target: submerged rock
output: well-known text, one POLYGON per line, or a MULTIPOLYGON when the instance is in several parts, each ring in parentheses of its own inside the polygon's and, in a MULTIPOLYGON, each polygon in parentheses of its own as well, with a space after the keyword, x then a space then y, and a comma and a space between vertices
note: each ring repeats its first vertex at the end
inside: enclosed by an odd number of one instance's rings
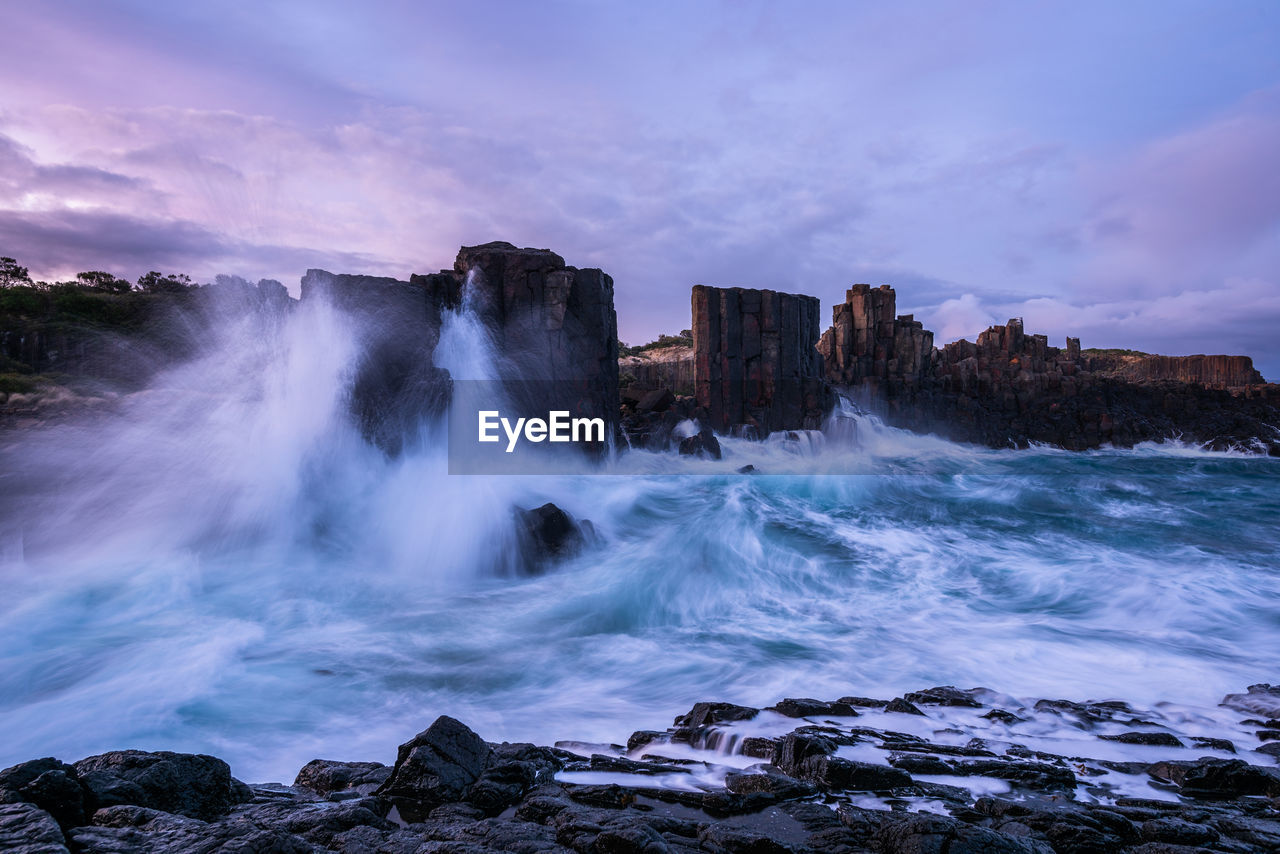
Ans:
POLYGON ((702 456, 712 459, 719 460, 722 456, 720 444, 714 433, 708 428, 703 428, 700 432, 682 439, 678 447, 679 454, 691 456, 702 456))
POLYGON ((594 526, 587 520, 579 521, 552 502, 533 509, 516 511, 524 547, 527 568, 534 572, 539 571, 550 561, 572 557, 582 550, 594 534, 594 526))

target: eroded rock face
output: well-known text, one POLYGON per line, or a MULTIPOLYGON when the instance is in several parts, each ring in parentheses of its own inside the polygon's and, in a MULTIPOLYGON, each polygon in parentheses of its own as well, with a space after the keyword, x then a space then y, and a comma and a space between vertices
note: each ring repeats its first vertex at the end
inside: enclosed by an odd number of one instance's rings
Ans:
POLYGON ((1089 369, 1095 372, 1109 374, 1133 382, 1172 381, 1225 389, 1264 384, 1263 376, 1254 368, 1251 357, 1238 355, 1192 355, 1186 356, 1089 354, 1089 369))
POLYGON ((504 380, 540 383, 534 400, 522 401, 516 389, 516 405, 544 418, 550 408, 568 410, 573 417, 604 418, 607 438, 616 435, 619 416, 617 327, 612 278, 598 269, 566 267, 563 258, 547 249, 521 249, 503 241, 461 248, 453 269, 466 280, 472 304, 491 329, 501 352, 504 380))
POLYGON ((707 426, 724 433, 745 427, 761 438, 778 429, 818 429, 831 406, 820 354, 815 348, 820 334, 820 303, 817 298, 765 290, 696 286, 692 294, 695 394, 699 408, 706 411, 707 426))
POLYGON ((370 794, 386 782, 393 770, 376 762, 345 762, 317 759, 310 762, 300 770, 293 785, 321 796, 328 796, 338 792, 356 792, 360 794, 370 794))
POLYGON ((900 394, 903 388, 918 383, 931 372, 933 357, 933 334, 910 315, 896 316, 896 292, 889 286, 872 287, 866 284, 858 284, 847 290, 845 303, 833 307, 833 324, 822 336, 818 348, 824 358, 824 375, 834 384, 849 387, 868 385, 877 393, 900 394))
POLYGON ((819 343, 826 378, 851 396, 868 395, 870 404, 899 426, 940 433, 950 438, 1001 447, 1043 442, 1075 451, 1110 443, 1120 446, 1177 435, 1209 444, 1216 449, 1249 448, 1280 453, 1275 428, 1280 422, 1280 388, 1250 384, 1262 381, 1246 357, 1143 357, 1090 355, 1081 351, 1079 338, 1067 338, 1065 348, 1049 346, 1047 336, 1026 333, 1018 317, 979 333, 975 342, 963 340, 932 349, 932 335, 909 315, 894 317, 896 298, 892 288, 855 285, 833 313, 833 323, 819 343))
POLYGON ((400 452, 407 435, 424 419, 442 412, 450 398, 449 374, 434 367, 432 355, 440 336, 442 311, 456 295, 456 283, 451 287, 451 277, 415 277, 415 282, 359 275, 338 275, 312 268, 302 279, 302 301, 325 299, 356 322, 355 343, 358 350, 358 365, 352 391, 353 412, 366 438, 392 454, 400 452))
POLYGON ((666 389, 677 395, 693 396, 695 385, 695 363, 693 347, 673 346, 646 351, 637 355, 624 356, 619 359, 620 378, 625 378, 628 383, 645 390, 666 389))
POLYGON ((64 835, 57 822, 48 813, 29 803, 0 803, 0 850, 14 854, 70 854, 64 835))

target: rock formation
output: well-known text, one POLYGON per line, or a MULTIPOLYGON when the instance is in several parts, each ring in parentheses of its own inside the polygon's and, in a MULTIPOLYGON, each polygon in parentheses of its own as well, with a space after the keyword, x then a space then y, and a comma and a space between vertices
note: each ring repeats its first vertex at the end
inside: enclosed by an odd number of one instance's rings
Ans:
POLYGON ((647 390, 666 389, 676 395, 693 396, 695 366, 693 347, 674 346, 646 351, 636 355, 619 358, 620 383, 647 390))
POLYGON ((1172 381, 1225 389, 1240 388, 1264 383, 1263 377, 1254 367, 1251 358, 1246 356, 1212 355, 1171 356, 1138 354, 1119 354, 1102 352, 1089 354, 1087 364, 1091 371, 1115 376, 1133 382, 1172 381))
POLYGON ((742 428, 761 437, 775 430, 820 427, 831 403, 823 376, 823 361, 815 348, 819 335, 819 300, 813 297, 742 288, 719 288, 700 285, 693 287, 692 306, 695 359, 695 394, 711 428, 724 432, 742 428))
POLYGON ((391 278, 335 274, 311 268, 301 280, 302 301, 324 298, 356 320, 355 333, 360 352, 352 394, 352 408, 366 437, 390 453, 399 452, 405 437, 422 419, 438 413, 447 405, 450 390, 448 374, 433 365, 432 354, 439 339, 442 311, 448 306, 449 288, 420 279, 409 283, 391 278))
POLYGON ((507 379, 538 383, 537 400, 527 402, 544 416, 549 408, 568 409, 574 417, 605 418, 608 437, 616 434, 619 415, 617 327, 613 296, 613 279, 599 269, 567 267, 560 256, 546 249, 520 249, 502 241, 460 249, 454 269, 461 277, 469 277, 474 307, 487 322, 500 349, 507 379))
POLYGON ((895 296, 892 288, 855 285, 833 313, 833 323, 820 342, 826 378, 842 392, 858 397, 900 426, 1001 448, 1042 442, 1069 449, 1093 448, 1108 442, 1126 447, 1140 441, 1178 435, 1218 447, 1255 447, 1258 440, 1278 450, 1275 425, 1280 421, 1271 387, 1225 389, 1262 380, 1247 357, 1102 357, 1081 353, 1079 338, 1067 338, 1065 349, 1049 346, 1047 336, 1026 333, 1018 317, 979 333, 976 342, 961 340, 933 349, 932 335, 910 316, 894 317, 895 296))
POLYGON ((769 731, 750 723, 766 710, 723 702, 698 702, 663 730, 637 730, 624 746, 567 742, 560 746, 488 742, 462 722, 444 714, 398 749, 393 765, 316 759, 304 765, 291 785, 241 783, 224 761, 204 755, 118 751, 67 764, 53 758, 31 760, 0 771, 0 849, 18 854, 121 854, 125 852, 432 852, 572 854, 586 852, 791 852, 1058 854, 1220 851, 1247 854, 1280 850, 1276 803, 1280 796, 1280 688, 1260 684, 1222 699, 1223 714, 1206 737, 1204 716, 1164 702, 1144 709, 1119 700, 1084 702, 1050 698, 1025 702, 982 688, 934 687, 886 700, 851 695, 834 700, 788 697, 769 707, 769 731), (1071 732, 1071 756, 1056 754, 1063 729, 1071 732), (934 733, 934 739, 906 733, 905 728, 934 733))
POLYGON ((618 413, 616 320, 611 278, 599 270, 566 267, 559 255, 543 249, 519 249, 505 242, 461 248, 453 270, 412 276, 408 282, 390 278, 335 274, 310 269, 302 281, 303 301, 322 296, 357 320, 361 357, 352 397, 364 434, 391 453, 398 451, 408 430, 445 406, 451 389, 448 375, 432 363, 445 311, 459 308, 465 295, 490 331, 508 398, 519 415, 546 415, 550 409, 565 409, 575 417, 603 417, 608 437, 616 431, 618 413))
POLYGON ((887 285, 873 288, 865 284, 857 284, 847 291, 845 302, 833 309, 833 324, 822 336, 818 348, 824 359, 824 374, 833 384, 850 387, 867 386, 873 391, 895 396, 918 385, 930 372, 933 354, 933 335, 910 315, 895 316, 895 291, 887 285))

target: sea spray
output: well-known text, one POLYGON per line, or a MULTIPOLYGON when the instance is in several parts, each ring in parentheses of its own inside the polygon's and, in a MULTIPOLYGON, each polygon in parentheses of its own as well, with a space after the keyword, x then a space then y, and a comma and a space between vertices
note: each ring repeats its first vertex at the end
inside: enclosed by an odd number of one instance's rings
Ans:
MULTIPOLYGON (((203 351, 103 417, 5 436, 2 574, 9 596, 0 607, 0 724, 8 734, 0 765, 39 755, 80 756, 121 746, 215 752, 247 779, 286 779, 315 755, 390 761, 396 745, 443 712, 465 720, 491 740, 622 739, 634 728, 662 728, 698 699, 762 705, 789 695, 893 694, 930 684, 986 685, 1023 696, 1170 698, 1206 705, 1280 668, 1280 537, 1274 525, 1280 461, 1210 453, 1172 444, 1077 454, 1051 450, 991 451, 906 433, 853 410, 825 432, 760 442, 724 437, 719 462, 637 450, 598 463, 600 473, 530 477, 449 475, 441 422, 424 422, 396 456, 366 442, 348 409, 361 346, 347 315, 310 300, 283 318, 245 316, 220 324, 203 351), (549 501, 596 525, 598 544, 538 576, 522 575, 512 511, 549 501)), ((465 303, 446 315, 435 357, 460 384, 502 375, 481 323, 465 303)))

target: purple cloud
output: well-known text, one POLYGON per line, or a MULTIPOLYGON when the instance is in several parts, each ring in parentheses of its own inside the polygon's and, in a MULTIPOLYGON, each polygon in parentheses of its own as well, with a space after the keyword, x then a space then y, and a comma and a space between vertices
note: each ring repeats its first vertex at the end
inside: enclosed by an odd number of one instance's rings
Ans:
POLYGON ((804 13, 712 4, 629 8, 575 4, 370 5, 282 2, 248 12, 201 2, 165 7, 56 0, 7 15, 13 47, 0 81, 0 248, 47 276, 118 264, 123 271, 173 266, 205 280, 222 271, 294 281, 308 265, 400 275, 449 266, 458 246, 495 239, 554 248, 575 265, 602 267, 615 276, 622 337, 633 342, 688 326, 688 288, 696 282, 772 287, 815 294, 831 306, 854 281, 895 284, 901 311, 936 318, 942 340, 974 324, 1022 312, 1038 331, 1182 351, 1202 340, 1278 363, 1265 289, 1277 286, 1280 122, 1280 7, 1208 13, 1196 3, 1129 4, 1125 8, 943 2, 890 9, 821 3, 804 13), (1197 294, 1240 301, 1230 312, 1202 310, 1197 294), (1164 22, 1161 40, 1144 37, 1154 17, 1164 22))

